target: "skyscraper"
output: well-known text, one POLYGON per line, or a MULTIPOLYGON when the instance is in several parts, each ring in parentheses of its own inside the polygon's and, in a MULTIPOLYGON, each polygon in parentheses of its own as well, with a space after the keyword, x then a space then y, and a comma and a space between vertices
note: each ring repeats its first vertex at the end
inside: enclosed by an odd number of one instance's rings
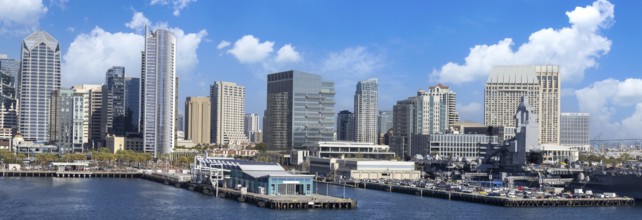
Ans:
POLYGON ((580 148, 580 150, 585 151, 589 150, 590 142, 590 113, 561 113, 560 122, 560 145, 574 146, 580 148))
POLYGON ((456 94, 446 86, 439 84, 438 85, 429 87, 429 91, 419 90, 417 94, 418 102, 417 100, 416 133, 425 135, 430 134, 443 134, 448 130, 450 123, 453 123, 458 120, 458 114, 456 111, 456 94))
POLYGON ((387 131, 393 127, 393 112, 391 111, 379 111, 378 122, 378 133, 381 135, 385 134, 387 131))
POLYGON ((162 29, 158 29, 151 32, 146 31, 145 42, 145 48, 142 55, 141 104, 141 126, 143 137, 144 152, 148 152, 153 153, 155 158, 165 153, 170 153, 175 144, 176 100, 176 38, 170 31, 162 29))
POLYGON ((245 114, 244 119, 244 132, 246 136, 247 136, 250 142, 256 143, 260 142, 258 136, 260 136, 259 132, 261 132, 260 125, 260 116, 257 114, 245 114))
POLYGON ((332 141, 334 138, 334 83, 330 82, 322 81, 321 76, 292 70, 268 75, 267 96, 267 103, 264 127, 264 138, 270 149, 277 150, 291 150, 294 148, 301 147, 303 144, 321 141, 332 141))
POLYGON ((83 93, 78 93, 72 89, 60 89, 52 92, 51 97, 50 127, 49 134, 50 140, 54 142, 60 147, 63 152, 82 152, 87 139, 84 137, 85 133, 85 112, 87 104, 83 93))
POLYGON ((125 134, 126 119, 125 92, 125 67, 115 66, 106 71, 106 83, 103 89, 103 108, 104 113, 102 116, 103 134, 112 135, 123 137, 125 134))
POLYGON ((210 95, 211 101, 211 142, 221 145, 230 144, 244 144, 249 142, 243 131, 244 127, 244 121, 245 107, 244 103, 245 99, 245 87, 236 84, 231 82, 222 82, 218 81, 211 85, 211 91, 210 95))
POLYGON ((456 93, 447 86, 441 84, 437 84, 439 85, 429 87, 429 92, 432 96, 436 96, 440 98, 440 102, 445 106, 445 111, 444 115, 447 123, 446 128, 449 125, 459 121, 459 115, 456 109, 456 93))
POLYGON ((182 114, 178 114, 177 117, 177 124, 176 128, 178 132, 179 131, 184 132, 186 130, 185 121, 185 116, 182 114))
POLYGON ((22 43, 21 64, 21 69, 18 78, 19 83, 18 90, 19 108, 20 112, 19 117, 19 130, 25 139, 29 140, 45 142, 49 140, 48 134, 50 117, 50 97, 52 91, 60 89, 61 82, 60 79, 60 49, 59 42, 46 32, 42 31, 36 31, 24 39, 22 43))
POLYGON ((342 110, 344 111, 340 111, 337 115, 337 126, 336 130, 337 134, 337 140, 344 141, 355 141, 355 118, 353 113, 347 110, 342 110))
POLYGON ((511 138, 514 134, 515 118, 513 117, 522 97, 527 96, 534 112, 538 117, 536 121, 538 123, 540 134, 539 139, 539 143, 544 144, 559 144, 560 96, 560 92, 559 71, 557 66, 497 66, 492 69, 489 75, 485 89, 484 112, 484 122, 486 126, 504 126, 505 130, 505 139, 511 138))
POLYGON ((354 106, 355 128, 355 140, 358 142, 376 143, 378 138, 377 130, 378 110, 378 80, 374 78, 363 81, 357 82, 356 91, 354 97, 354 106))
POLYGON ((89 147, 95 150, 99 147, 103 147, 105 138, 103 131, 102 121, 103 109, 102 101, 103 91, 102 93, 103 85, 77 85, 72 87, 75 93, 82 94, 86 103, 84 112, 83 135, 83 142, 88 143, 89 147))
POLYGON ((187 97, 185 103, 185 135, 186 140, 192 140, 193 143, 198 144, 209 144, 211 140, 210 134, 211 132, 211 102, 209 97, 187 97))
POLYGON ((5 54, 0 54, 0 81, 1 79, 0 88, 0 138, 5 139, 11 138, 13 131, 17 129, 17 109, 16 94, 15 79, 18 74, 19 64, 15 59, 9 59, 5 54))
POLYGON ((125 127, 126 132, 139 132, 139 126, 140 104, 140 78, 126 77, 125 80, 125 105, 126 111, 125 109, 126 121, 126 129, 125 127))

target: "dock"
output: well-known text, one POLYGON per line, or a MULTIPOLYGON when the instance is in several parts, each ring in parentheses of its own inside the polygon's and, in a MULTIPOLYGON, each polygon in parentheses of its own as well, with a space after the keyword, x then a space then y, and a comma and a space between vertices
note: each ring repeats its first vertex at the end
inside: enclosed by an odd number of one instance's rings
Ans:
MULTIPOLYGON (((353 209, 357 207, 357 201, 352 199, 346 199, 316 194, 311 196, 297 195, 287 195, 279 196, 258 194, 222 187, 218 187, 218 198, 225 198, 237 201, 241 203, 246 203, 255 205, 264 208, 280 210, 303 209, 353 209)), ((189 182, 179 182, 174 179, 163 176, 152 174, 143 174, 140 178, 180 188, 183 188, 191 191, 200 192, 206 195, 216 196, 216 188, 209 185, 191 183, 189 182)))
POLYGON ((496 196, 490 196, 468 193, 430 189, 419 188, 415 187, 389 185, 377 183, 358 183, 351 186, 353 187, 376 190, 399 193, 409 194, 413 195, 431 197, 477 203, 507 207, 630 207, 635 205, 635 199, 626 197, 606 198, 556 198, 536 199, 512 198, 496 196))
POLYGON ((46 177, 69 178, 138 178, 142 175, 137 172, 103 172, 99 171, 95 172, 85 171, 22 171, 14 171, 4 170, 0 173, 0 177, 46 177))

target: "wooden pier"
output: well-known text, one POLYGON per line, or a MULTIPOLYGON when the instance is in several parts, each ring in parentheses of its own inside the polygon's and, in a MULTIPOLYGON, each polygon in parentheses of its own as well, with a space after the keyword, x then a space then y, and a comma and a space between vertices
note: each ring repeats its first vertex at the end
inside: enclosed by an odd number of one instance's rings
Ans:
POLYGON ((470 193, 426 189, 414 187, 402 186, 397 186, 374 183, 359 183, 352 186, 361 188, 392 192, 423 196, 478 203, 507 207, 622 207, 629 207, 635 205, 635 200, 627 197, 607 198, 560 198, 540 199, 530 198, 532 199, 513 198, 494 196, 489 196, 470 193))
MULTIPOLYGON (((237 201, 243 203, 253 204, 259 207, 279 210, 300 209, 353 209, 357 207, 357 201, 352 199, 345 199, 317 194, 309 196, 299 195, 282 195, 278 196, 258 194, 249 192, 245 193, 234 189, 219 187, 218 192, 219 198, 225 198, 237 201)), ((209 185, 199 184, 195 184, 187 182, 178 182, 172 179, 163 176, 151 174, 143 174, 141 178, 177 187, 178 188, 184 188, 189 190, 204 193, 202 194, 216 196, 216 189, 209 185)))

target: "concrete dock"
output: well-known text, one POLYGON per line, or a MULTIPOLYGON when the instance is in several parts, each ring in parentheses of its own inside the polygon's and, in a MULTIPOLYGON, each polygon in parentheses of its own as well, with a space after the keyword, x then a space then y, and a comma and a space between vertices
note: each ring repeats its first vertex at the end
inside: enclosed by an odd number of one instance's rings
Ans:
POLYGON ((121 172, 85 171, 14 171, 4 170, 0 173, 0 177, 47 177, 70 178, 139 178, 142 174, 135 172, 121 172))
MULTIPOLYGON (((218 190, 218 194, 219 198, 225 198, 234 200, 243 203, 253 204, 259 207, 281 210, 296 209, 353 209, 357 207, 357 201, 352 199, 345 199, 334 197, 315 194, 311 196, 297 195, 287 195, 279 196, 258 194, 249 192, 243 193, 238 190, 221 187, 218 190)), ((178 182, 173 179, 163 176, 151 174, 143 174, 141 178, 160 183, 203 193, 207 195, 216 195, 216 189, 209 185, 197 184, 186 182, 178 182)))
POLYGON ((431 197, 470 202, 507 207, 616 207, 620 206, 627 207, 634 206, 636 201, 632 198, 625 197, 609 198, 560 198, 538 199, 533 198, 529 199, 519 198, 512 198, 496 196, 490 196, 468 193, 428 189, 404 186, 398 186, 375 183, 359 183, 352 186, 354 187, 392 192, 431 197))

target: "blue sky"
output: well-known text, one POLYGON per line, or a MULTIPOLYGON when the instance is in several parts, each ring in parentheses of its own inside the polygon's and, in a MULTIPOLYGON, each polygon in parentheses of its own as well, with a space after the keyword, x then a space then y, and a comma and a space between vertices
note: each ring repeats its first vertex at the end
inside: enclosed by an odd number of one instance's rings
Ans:
POLYGON ((142 47, 142 26, 169 28, 178 36, 178 61, 179 90, 181 113, 185 96, 207 96, 213 81, 231 81, 246 86, 246 113, 262 113, 265 107, 266 74, 273 72, 294 69, 321 74, 325 79, 335 81, 337 92, 337 110, 351 109, 356 81, 375 77, 380 79, 380 110, 391 109, 394 102, 415 94, 417 90, 439 83, 451 86, 458 95, 458 109, 463 119, 483 122, 483 88, 489 68, 493 65, 528 64, 554 64, 561 65, 563 82, 562 111, 592 112, 592 135, 604 138, 642 138, 642 92, 642 64, 639 53, 642 49, 642 16, 639 12, 642 2, 617 0, 579 1, 535 0, 497 1, 197 1, 192 0, 112 1, 52 1, 30 0, 20 1, 0 0, 0 52, 19 59, 20 41, 33 30, 43 29, 60 41, 63 54, 63 86, 103 83, 107 68, 114 65, 124 65, 128 76, 140 76, 140 51, 142 47))

